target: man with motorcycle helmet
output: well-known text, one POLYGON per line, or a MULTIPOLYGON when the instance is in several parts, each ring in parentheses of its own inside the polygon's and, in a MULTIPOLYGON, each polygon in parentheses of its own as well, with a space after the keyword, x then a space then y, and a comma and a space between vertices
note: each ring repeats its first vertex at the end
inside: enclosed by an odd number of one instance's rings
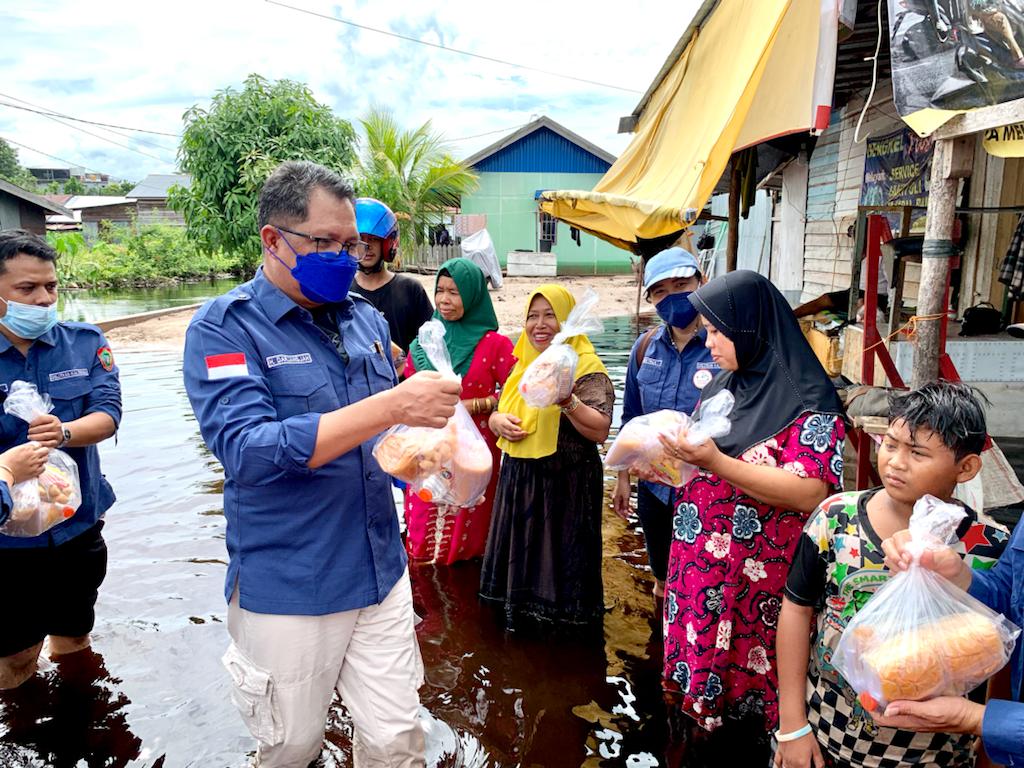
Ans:
POLYGON ((383 314, 389 325, 392 339, 401 349, 403 354, 407 354, 411 343, 416 337, 420 326, 433 316, 433 307, 424 288, 412 277, 390 271, 387 265, 394 261, 398 251, 399 231, 397 218, 389 207, 376 198, 356 198, 355 207, 357 226, 361 239, 369 245, 366 255, 360 260, 356 277, 357 292, 372 304, 383 314))

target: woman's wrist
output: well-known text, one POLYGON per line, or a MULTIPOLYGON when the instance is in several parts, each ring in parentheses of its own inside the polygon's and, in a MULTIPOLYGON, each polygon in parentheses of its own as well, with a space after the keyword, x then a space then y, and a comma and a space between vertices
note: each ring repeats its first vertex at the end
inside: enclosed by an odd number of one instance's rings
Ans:
POLYGON ((9 486, 13 486, 16 480, 14 471, 11 467, 5 464, 0 464, 0 478, 8 483, 9 486))

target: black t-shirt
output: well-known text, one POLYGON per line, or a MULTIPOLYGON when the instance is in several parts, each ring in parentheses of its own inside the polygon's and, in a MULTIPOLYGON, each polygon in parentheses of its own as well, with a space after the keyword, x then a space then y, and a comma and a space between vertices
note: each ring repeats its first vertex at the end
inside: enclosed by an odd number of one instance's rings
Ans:
POLYGON ((389 325, 392 340, 407 353, 412 342, 416 337, 420 326, 432 318, 434 309, 424 288, 414 279, 402 274, 395 274, 391 280, 379 289, 367 290, 357 285, 353 287, 353 291, 364 297, 383 314, 389 325))

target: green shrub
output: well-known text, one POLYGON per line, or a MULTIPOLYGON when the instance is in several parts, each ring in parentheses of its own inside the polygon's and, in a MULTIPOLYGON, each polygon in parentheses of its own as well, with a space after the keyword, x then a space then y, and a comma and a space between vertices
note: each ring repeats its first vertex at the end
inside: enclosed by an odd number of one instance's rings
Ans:
POLYGON ((223 252, 205 253, 186 237, 184 228, 165 225, 149 225, 136 228, 112 225, 101 221, 99 239, 90 245, 80 233, 48 233, 48 239, 58 252, 58 274, 63 285, 75 284, 81 287, 138 285, 170 281, 207 278, 221 274, 241 275, 250 271, 250 265, 240 256, 223 252))

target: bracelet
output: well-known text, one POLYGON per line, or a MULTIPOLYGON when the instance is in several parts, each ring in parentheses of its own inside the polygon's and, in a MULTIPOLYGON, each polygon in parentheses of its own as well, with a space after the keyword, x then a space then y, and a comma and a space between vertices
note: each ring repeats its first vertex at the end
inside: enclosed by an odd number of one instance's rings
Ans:
POLYGON ((808 723, 799 729, 788 733, 780 733, 776 730, 775 737, 777 742, 782 743, 794 741, 803 737, 811 733, 812 731, 811 725, 808 723))
POLYGON ((564 414, 568 415, 572 413, 580 407, 582 401, 574 393, 570 399, 570 403, 566 406, 561 409, 564 414))

